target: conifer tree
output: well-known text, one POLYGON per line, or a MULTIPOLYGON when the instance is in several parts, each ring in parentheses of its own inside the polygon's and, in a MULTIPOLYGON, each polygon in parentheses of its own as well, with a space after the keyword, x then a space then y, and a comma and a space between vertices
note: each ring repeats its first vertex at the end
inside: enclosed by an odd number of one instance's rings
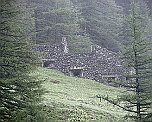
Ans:
POLYGON ((29 37, 27 37, 28 33, 27 30, 28 30, 27 21, 30 16, 24 16, 29 14, 28 13, 23 5, 22 1, 16 0, 1 0, 0 3, 0 121, 3 122, 43 122, 43 117, 39 114, 41 111, 39 104, 40 104, 41 95, 43 91, 41 93, 41 81, 38 81, 34 78, 29 75, 36 67, 37 63, 37 56, 33 53, 29 37))
POLYGON ((107 97, 103 97, 103 100, 104 99, 115 105, 120 107, 127 111, 132 112, 130 113, 134 113, 129 116, 133 118, 138 122, 151 122, 152 120, 152 113, 151 109, 152 101, 152 95, 151 97, 152 91, 151 92, 152 84, 152 57, 148 54, 151 49, 151 41, 148 40, 147 35, 147 31, 146 31, 148 24, 147 26, 147 21, 149 21, 148 15, 147 12, 149 10, 146 10, 147 8, 145 4, 142 0, 134 0, 132 3, 132 7, 130 15, 128 21, 128 32, 130 32, 128 36, 130 37, 130 41, 125 49, 123 59, 124 60, 127 71, 126 73, 127 81, 127 87, 134 92, 126 92, 126 94, 120 97, 116 100, 113 100, 107 97))
POLYGON ((71 0, 76 4, 78 5, 81 11, 81 15, 83 16, 85 21, 81 24, 81 28, 83 29, 85 33, 87 33, 90 38, 91 38, 93 43, 96 44, 97 44, 103 47, 114 51, 118 51, 119 49, 118 43, 119 39, 119 33, 121 28, 123 24, 123 18, 122 20, 123 13, 123 9, 119 6, 117 6, 114 0, 71 0))
POLYGON ((80 12, 78 8, 69 0, 51 0, 52 4, 50 2, 46 2, 49 0, 45 0, 45 2, 39 2, 42 0, 38 0, 40 1, 35 5, 37 6, 37 10, 35 10, 36 32, 36 43, 39 44, 60 44, 62 40, 62 38, 66 38, 66 39, 68 42, 68 46, 70 51, 73 52, 87 52, 90 48, 91 43, 90 39, 86 36, 82 36, 80 26, 80 24, 83 19, 80 15, 80 12), (78 46, 79 48, 79 49, 77 48, 78 46))

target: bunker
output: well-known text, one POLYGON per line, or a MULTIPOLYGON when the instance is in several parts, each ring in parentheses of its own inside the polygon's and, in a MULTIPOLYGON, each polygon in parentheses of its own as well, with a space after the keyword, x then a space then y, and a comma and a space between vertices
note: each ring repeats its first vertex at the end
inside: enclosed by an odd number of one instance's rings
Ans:
POLYGON ((70 76, 79 77, 83 77, 83 68, 81 67, 73 67, 75 68, 70 68, 70 76))

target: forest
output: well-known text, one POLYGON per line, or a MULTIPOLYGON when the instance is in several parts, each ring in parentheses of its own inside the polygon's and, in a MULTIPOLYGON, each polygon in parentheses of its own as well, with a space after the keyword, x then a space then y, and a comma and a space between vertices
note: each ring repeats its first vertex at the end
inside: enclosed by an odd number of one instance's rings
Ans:
MULTIPOLYGON (((152 0, 0 0, 0 122, 152 122, 152 0), (114 80, 113 77, 105 79, 104 84, 96 81, 94 79, 70 76, 65 73, 52 68, 44 68, 42 58, 46 54, 36 51, 35 48, 40 45, 45 45, 50 46, 63 44, 63 40, 67 40, 68 50, 71 54, 80 56, 84 54, 87 56, 92 54, 89 52, 91 47, 100 47, 110 53, 118 56, 123 68, 122 76, 126 80, 114 80), (109 81, 115 84, 119 84, 119 87, 108 85, 109 81)), ((90 59, 90 62, 101 62, 96 59, 90 59)), ((61 58, 69 55, 64 53, 62 57, 61 55, 55 55, 61 58)), ((104 58, 105 54, 101 54, 100 58, 104 58)), ((102 74, 95 74, 103 77, 102 74)), ((114 59, 108 58, 108 60, 113 60, 114 59)), ((55 54, 57 52, 50 52, 55 54)))

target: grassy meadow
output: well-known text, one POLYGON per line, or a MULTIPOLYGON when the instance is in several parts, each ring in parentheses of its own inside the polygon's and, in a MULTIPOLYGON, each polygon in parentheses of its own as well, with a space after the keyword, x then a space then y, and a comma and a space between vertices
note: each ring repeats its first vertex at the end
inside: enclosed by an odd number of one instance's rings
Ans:
POLYGON ((37 77, 40 80, 44 80, 43 87, 46 91, 45 95, 43 97, 44 110, 48 112, 47 113, 49 117, 50 122, 126 122, 124 121, 130 122, 132 122, 128 120, 124 120, 124 116, 129 114, 121 109, 101 99, 100 103, 100 99, 95 96, 98 95, 109 95, 109 97, 114 98, 124 93, 125 89, 112 87, 113 86, 107 86, 92 80, 91 80, 80 78, 66 76, 62 73, 58 71, 50 69, 39 68, 37 71, 35 71, 33 75, 37 77))

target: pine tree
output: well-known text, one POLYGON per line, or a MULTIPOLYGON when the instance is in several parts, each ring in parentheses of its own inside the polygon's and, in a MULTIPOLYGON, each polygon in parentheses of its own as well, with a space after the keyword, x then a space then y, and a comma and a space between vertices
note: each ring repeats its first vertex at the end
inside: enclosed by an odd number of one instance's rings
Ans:
POLYGON ((125 63, 127 71, 126 75, 127 79, 127 87, 134 92, 130 92, 132 93, 127 92, 126 95, 121 96, 119 99, 115 100, 111 100, 111 99, 107 97, 103 97, 103 100, 104 99, 115 105, 120 107, 129 112, 134 113, 129 117, 133 117, 137 122, 148 122, 152 121, 152 113, 151 109, 152 101, 152 95, 151 97, 152 91, 151 92, 152 84, 152 57, 148 54, 151 49, 151 43, 147 38, 147 33, 145 29, 147 29, 146 27, 151 25, 147 25, 146 21, 150 21, 149 20, 146 8, 147 8, 145 3, 141 0, 140 1, 134 0, 134 2, 132 2, 132 7, 130 15, 128 21, 129 24, 128 28, 130 33, 129 32, 130 41, 124 52, 124 56, 123 59, 125 63))
POLYGON ((36 79, 29 75, 36 67, 37 63, 37 57, 32 50, 31 44, 29 38, 28 36, 27 38, 28 32, 28 28, 27 23, 29 23, 26 18, 31 17, 29 16, 24 16, 29 14, 26 10, 25 6, 23 6, 23 2, 22 1, 10 0, 1 0, 0 3, 0 59, 0 121, 3 122, 32 122, 36 121, 36 122, 44 120, 39 114, 41 110, 39 105, 41 97, 41 94, 43 94, 43 90, 41 93, 41 81, 37 81, 36 79), (20 10, 25 10, 23 11, 20 10))
POLYGON ((80 15, 80 11, 74 5, 70 0, 51 0, 51 4, 50 1, 45 3, 43 2, 36 2, 37 10, 35 10, 36 30, 37 34, 36 35, 36 40, 37 44, 49 44, 60 44, 62 40, 62 38, 66 38, 66 39, 68 42, 68 44, 70 52, 87 52, 90 48, 91 43, 89 38, 86 36, 82 36, 81 33, 80 24, 83 19, 80 15), (46 6, 44 7, 42 9, 42 6, 46 6), (76 47, 80 47, 79 49, 76 47), (83 50, 78 50, 81 49, 83 50))
POLYGON ((80 9, 82 14, 81 14, 84 18, 85 21, 81 24, 81 28, 83 29, 85 33, 87 33, 90 38, 91 38, 93 43, 96 44, 97 44, 103 47, 114 51, 118 51, 119 49, 118 43, 119 39, 119 32, 122 26, 123 22, 122 15, 123 17, 123 11, 121 7, 116 5, 115 1, 113 0, 71 0, 76 4, 78 5, 80 9))

